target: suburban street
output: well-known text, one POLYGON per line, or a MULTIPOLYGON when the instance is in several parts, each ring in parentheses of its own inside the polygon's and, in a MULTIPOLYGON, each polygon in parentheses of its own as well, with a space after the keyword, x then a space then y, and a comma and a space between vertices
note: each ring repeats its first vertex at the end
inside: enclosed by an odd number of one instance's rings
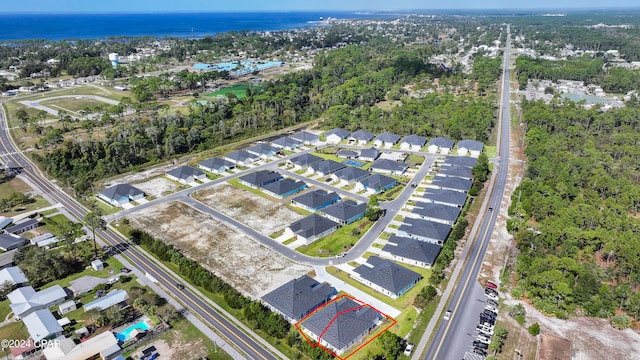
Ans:
MULTIPOLYGON (((460 258, 459 267, 465 266, 458 278, 458 268, 454 272, 445 292, 443 300, 436 311, 434 318, 438 319, 447 304, 446 309, 453 312, 449 321, 442 320, 436 330, 427 352, 423 359, 430 359, 457 360, 465 358, 465 352, 471 351, 472 343, 476 336, 475 327, 478 322, 479 315, 485 305, 486 298, 482 287, 477 281, 484 257, 491 238, 504 194, 508 174, 510 121, 509 82, 510 77, 509 64, 510 30, 507 25, 507 37, 504 56, 501 107, 499 116, 498 149, 498 161, 495 165, 489 189, 489 198, 481 208, 477 224, 472 231, 467 245, 460 258), (449 300, 446 295, 450 293, 454 286, 455 288, 449 300)), ((422 351, 417 351, 413 358, 418 359, 422 351)), ((428 328, 425 334, 427 340, 431 333, 428 328)), ((427 341, 423 339, 422 345, 427 341)))

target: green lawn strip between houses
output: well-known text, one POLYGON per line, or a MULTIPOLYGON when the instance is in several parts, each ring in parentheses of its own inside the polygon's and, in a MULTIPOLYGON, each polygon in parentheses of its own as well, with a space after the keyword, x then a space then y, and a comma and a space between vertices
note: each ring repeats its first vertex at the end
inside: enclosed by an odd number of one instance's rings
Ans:
POLYGON ((296 248, 297 251, 306 255, 324 257, 337 255, 345 251, 345 249, 354 246, 356 243, 374 223, 365 218, 364 218, 351 224, 342 227, 333 233, 308 245, 304 245, 296 248), (360 230, 360 234, 355 236, 351 232, 365 223, 368 223, 360 230))

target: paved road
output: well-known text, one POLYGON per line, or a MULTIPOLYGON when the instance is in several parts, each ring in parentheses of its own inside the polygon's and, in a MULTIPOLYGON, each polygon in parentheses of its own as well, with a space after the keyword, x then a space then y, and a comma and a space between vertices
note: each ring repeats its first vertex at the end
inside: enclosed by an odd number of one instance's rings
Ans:
POLYGON ((481 209, 481 213, 487 215, 479 218, 480 222, 475 239, 471 234, 470 249, 462 253, 462 257, 466 262, 460 278, 455 282, 455 275, 447 287, 456 286, 447 308, 453 312, 450 320, 440 322, 424 359, 433 359, 458 360, 464 358, 465 351, 470 351, 472 339, 476 337, 475 326, 478 322, 479 313, 484 306, 486 301, 482 287, 477 281, 482 262, 492 234, 504 194, 508 174, 509 150, 510 113, 509 98, 509 82, 510 74, 508 66, 509 62, 510 30, 507 26, 507 38, 504 57, 501 108, 499 127, 498 153, 500 161, 494 169, 493 182, 489 187, 493 187, 487 203, 486 199, 481 209), (489 207, 496 210, 489 212, 489 207))
MULTIPOLYGON (((286 358, 266 342, 255 334, 251 337, 239 329, 229 320, 216 311, 202 299, 203 295, 190 287, 180 292, 174 285, 182 280, 151 260, 137 247, 128 246, 117 233, 109 229, 96 231, 96 234, 108 244, 123 249, 123 254, 129 258, 135 268, 155 279, 157 283, 172 291, 174 295, 191 312, 199 315, 209 327, 214 328, 243 352, 250 359, 275 359, 286 358), (279 358, 271 353, 278 353, 279 358)), ((9 134, 4 108, 0 105, 0 155, 8 166, 17 170, 23 176, 38 187, 45 197, 52 199, 63 205, 71 214, 79 219, 83 219, 88 210, 71 198, 61 189, 44 178, 28 159, 18 152, 9 134)))

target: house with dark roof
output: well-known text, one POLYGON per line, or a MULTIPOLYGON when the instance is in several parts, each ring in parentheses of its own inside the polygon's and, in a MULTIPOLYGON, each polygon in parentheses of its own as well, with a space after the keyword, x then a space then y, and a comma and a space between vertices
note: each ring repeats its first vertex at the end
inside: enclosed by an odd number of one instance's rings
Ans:
POLYGON ((352 166, 348 166, 344 168, 337 171, 331 175, 333 181, 340 181, 340 185, 343 186, 347 185, 354 184, 370 175, 368 171, 352 166))
POLYGON ((281 174, 275 171, 269 170, 260 170, 242 176, 238 179, 241 184, 251 188, 257 189, 263 187, 268 184, 273 183, 282 179, 283 178, 281 174))
POLYGON ((430 140, 428 147, 428 152, 433 153, 448 154, 454 145, 454 141, 443 137, 435 137, 430 140))
POLYGON ((348 225, 364 217, 368 205, 364 203, 359 204, 352 200, 345 200, 327 207, 319 211, 320 214, 342 225, 348 225))
POLYGON ((420 136, 411 134, 406 136, 401 140, 400 145, 400 149, 405 150, 416 151, 420 151, 422 147, 426 144, 427 138, 420 136))
POLYGON ((428 188, 422 197, 424 202, 430 202, 452 206, 462 208, 466 202, 467 198, 467 194, 458 191, 443 189, 434 189, 428 188))
POLYGON ((111 205, 116 206, 120 206, 131 201, 136 201, 144 198, 145 194, 142 190, 128 184, 118 184, 105 189, 99 192, 98 198, 106 202, 111 205))
POLYGON ((469 180, 473 180, 473 176, 472 169, 467 167, 459 166, 444 166, 440 167, 437 173, 435 173, 436 177, 446 177, 450 178, 455 177, 469 180))
POLYGON ((457 152, 459 156, 466 156, 468 155, 474 158, 477 158, 483 150, 484 144, 481 142, 473 140, 462 140, 458 142, 458 150, 457 152))
POLYGON ((347 166, 343 164, 332 160, 321 160, 323 161, 316 162, 310 165, 310 169, 314 172, 312 173, 321 177, 333 174, 337 171, 346 167, 347 166))
POLYGON ((399 135, 388 132, 384 132, 375 137, 374 142, 374 146, 377 147, 383 147, 390 148, 394 145, 400 140, 400 136, 399 135))
POLYGON ((337 144, 344 140, 348 138, 350 134, 350 132, 346 130, 338 128, 336 128, 326 132, 324 135, 325 138, 327 143, 332 144, 337 144))
POLYGON ((308 167, 315 163, 319 162, 324 160, 324 158, 308 153, 304 153, 287 160, 287 165, 293 165, 295 169, 303 169, 308 167))
POLYGON ((351 143, 357 142, 358 144, 363 145, 370 141, 374 138, 374 134, 367 131, 361 130, 357 130, 348 137, 348 141, 351 143))
POLYGON ((293 322, 299 321, 318 307, 326 303, 334 297, 337 293, 336 289, 332 287, 326 282, 320 283, 306 275, 290 281, 263 296, 262 300, 271 310, 284 316, 288 321, 293 322))
POLYGON ((257 156, 262 159, 266 159, 270 158, 275 157, 279 149, 272 146, 268 144, 263 143, 259 143, 245 150, 250 154, 257 156))
POLYGON ((412 217, 446 224, 452 226, 456 221, 461 211, 461 209, 457 207, 433 203, 423 202, 417 201, 415 205, 408 217, 412 217))
POLYGON ((473 183, 472 180, 459 177, 442 177, 438 176, 433 179, 426 187, 436 189, 445 189, 463 192, 463 193, 467 193, 470 189, 473 183))
POLYGON ((235 163, 224 159, 214 157, 209 159, 208 159, 198 163, 198 167, 201 169, 212 173, 218 175, 236 167, 235 163))
POLYGON ((313 214, 292 223, 285 229, 285 233, 291 237, 304 240, 305 244, 309 244, 316 240, 335 232, 339 227, 338 223, 316 214, 313 214))
POLYGON ((359 154, 357 151, 349 149, 340 149, 336 154, 337 157, 345 159, 353 159, 358 158, 359 154))
POLYGON ((404 263, 425 268, 430 268, 435 262, 442 248, 441 246, 432 243, 404 237, 392 235, 380 252, 380 256, 404 263))
POLYGON ((359 160, 362 160, 372 162, 376 160, 380 155, 381 154, 379 150, 373 147, 368 149, 363 149, 360 151, 359 160))
POLYGON ((170 179, 179 182, 183 184, 191 184, 197 181, 203 181, 207 179, 206 174, 202 171, 198 169, 194 168, 190 166, 182 166, 175 169, 166 172, 166 176, 170 179))
POLYGON ((296 197, 292 199, 291 204, 293 205, 312 212, 322 209, 335 203, 340 200, 340 196, 334 192, 328 192, 324 190, 320 189, 314 189, 296 197))
POLYGON ((4 269, 5 268, 10 267, 14 265, 13 257, 17 251, 16 249, 0 253, 0 270, 4 269))
POLYGON ((277 139, 271 142, 271 145, 279 149, 285 150, 292 151, 301 146, 303 144, 302 143, 287 136, 285 136, 277 139))
POLYGON ((259 160, 259 156, 255 155, 243 150, 237 150, 228 154, 224 155, 224 159, 238 166, 248 166, 252 164, 256 161, 259 160))
POLYGON ((370 166, 369 171, 374 172, 381 173, 391 175, 402 175, 406 171, 408 167, 406 163, 402 162, 385 159, 378 159, 370 166))
POLYGON ((473 168, 477 162, 477 159, 472 157, 462 156, 447 156, 445 160, 440 166, 462 166, 470 168, 473 168))
POLYGON ((0 216, 0 230, 4 229, 6 227, 13 222, 13 219, 8 217, 0 216))
POLYGON ((299 181, 292 179, 286 178, 281 180, 264 185, 259 189, 264 193, 273 197, 280 199, 296 194, 302 191, 308 187, 303 181, 299 181))
POLYGON ((4 252, 19 248, 27 244, 29 240, 13 234, 6 234, 0 233, 0 250, 4 251, 4 252))
POLYGON ((354 269, 351 277, 381 293, 395 299, 407 292, 422 279, 422 275, 403 266, 397 264, 389 260, 373 255, 368 258, 367 262, 354 269))
POLYGON ((305 145, 314 145, 319 144, 320 140, 319 136, 305 131, 302 131, 289 136, 293 139, 305 145))
POLYGON ((20 221, 15 222, 14 225, 9 227, 5 229, 5 232, 8 233, 17 235, 36 228, 39 226, 39 220, 32 218, 27 218, 20 221))
POLYGON ((333 352, 338 355, 342 354, 356 344, 360 342, 378 326, 383 318, 382 314, 368 305, 359 303, 347 297, 343 297, 332 302, 313 313, 301 323, 305 333, 309 335, 312 339, 333 352))
POLYGON ((361 191, 365 190, 370 194, 374 194, 378 193, 383 192, 392 188, 397 185, 397 180, 393 178, 379 174, 371 174, 371 175, 357 182, 355 186, 355 191, 361 191))
POLYGON ((451 225, 444 224, 432 221, 406 217, 396 232, 398 236, 412 238, 417 240, 430 242, 438 245, 442 245, 449 235, 451 229, 451 225))

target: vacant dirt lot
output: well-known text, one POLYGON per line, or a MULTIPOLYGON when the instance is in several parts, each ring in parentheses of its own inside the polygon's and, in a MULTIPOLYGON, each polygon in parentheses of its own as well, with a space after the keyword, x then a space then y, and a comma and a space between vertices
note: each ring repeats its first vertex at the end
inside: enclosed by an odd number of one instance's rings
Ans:
POLYGON ((132 225, 142 229, 157 237, 173 244, 190 257, 224 279, 241 292, 257 298, 275 287, 309 272, 311 268, 294 263, 274 252, 261 246, 243 234, 239 233, 220 222, 205 215, 182 203, 162 203, 129 216, 132 225))
POLYGON ((136 183, 130 184, 141 190, 148 196, 160 197, 169 193, 173 193, 179 189, 179 185, 163 177, 157 177, 144 182, 136 183))
POLYGON ((287 226, 292 222, 297 221, 304 216, 284 206, 289 200, 279 201, 271 200, 255 195, 248 191, 226 183, 204 190, 194 193, 193 197, 213 208, 258 231, 265 235, 269 235, 287 226))

